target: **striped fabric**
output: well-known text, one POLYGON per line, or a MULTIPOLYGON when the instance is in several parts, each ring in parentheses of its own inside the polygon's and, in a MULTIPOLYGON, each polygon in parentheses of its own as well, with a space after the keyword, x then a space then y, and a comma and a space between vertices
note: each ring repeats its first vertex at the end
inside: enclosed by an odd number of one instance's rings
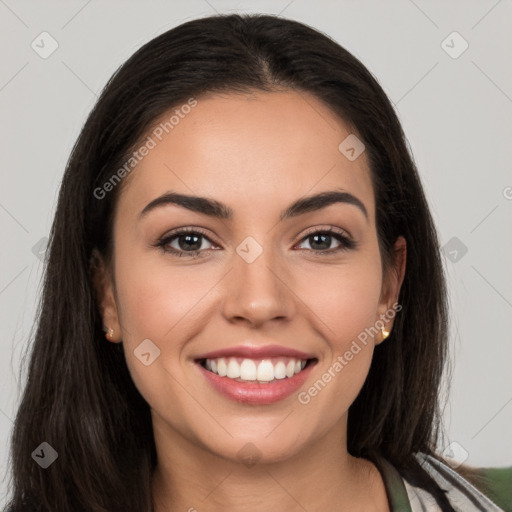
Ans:
MULTIPOLYGON (((424 453, 418 453, 414 455, 423 467, 442 489, 447 491, 446 495, 453 508, 458 512, 507 512, 512 511, 512 505, 509 501, 512 493, 512 468, 505 468, 499 473, 504 481, 495 486, 490 478, 484 493, 447 465, 424 453)), ((381 473, 388 493, 391 512, 442 512, 442 510, 430 493, 423 489, 415 486, 402 477, 396 468, 385 459, 379 459, 377 466, 381 473)), ((479 472, 484 476, 490 476, 497 474, 482 468, 479 472)))

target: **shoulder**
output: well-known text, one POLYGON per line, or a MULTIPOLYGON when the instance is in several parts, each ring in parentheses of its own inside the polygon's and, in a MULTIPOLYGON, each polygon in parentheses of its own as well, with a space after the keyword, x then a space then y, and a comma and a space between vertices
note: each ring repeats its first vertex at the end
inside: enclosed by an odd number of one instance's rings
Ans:
MULTIPOLYGON (((474 511, 503 512, 512 512, 512 467, 506 468, 472 468, 464 467, 457 472, 448 465, 429 455, 420 452, 415 455, 422 467, 437 483, 440 487, 446 491, 447 498, 455 509, 466 512, 474 511)), ((423 505, 434 504, 433 497, 425 490, 414 486, 403 477, 413 512, 424 510, 423 505)))

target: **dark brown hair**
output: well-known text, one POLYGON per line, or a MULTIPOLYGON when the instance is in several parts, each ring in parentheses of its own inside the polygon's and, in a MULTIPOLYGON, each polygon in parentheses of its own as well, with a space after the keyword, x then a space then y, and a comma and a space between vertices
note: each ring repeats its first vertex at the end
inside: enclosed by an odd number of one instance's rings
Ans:
POLYGON ((15 421, 11 447, 13 489, 12 512, 111 512, 152 511, 151 477, 156 457, 149 407, 132 382, 124 357, 122 344, 106 343, 92 281, 94 248, 108 260, 112 253, 112 221, 121 185, 101 199, 94 192, 120 168, 157 118, 192 97, 215 93, 290 90, 310 93, 327 105, 365 142, 375 196, 377 233, 385 271, 392 267, 392 246, 400 234, 407 242, 407 268, 399 298, 402 309, 396 318, 390 337, 376 348, 367 380, 348 413, 348 452, 373 461, 382 455, 413 483, 432 492, 444 510, 452 510, 442 490, 421 467, 413 454, 419 451, 434 455, 440 433, 440 385, 447 354, 447 307, 446 288, 437 236, 419 177, 397 115, 378 82, 360 61, 330 38, 304 24, 274 16, 233 14, 196 19, 172 29, 143 45, 110 79, 84 126, 72 152, 63 177, 48 248, 44 282, 28 370, 28 379, 15 421), (57 461, 45 470, 32 460, 31 452, 45 440, 59 453, 57 461))

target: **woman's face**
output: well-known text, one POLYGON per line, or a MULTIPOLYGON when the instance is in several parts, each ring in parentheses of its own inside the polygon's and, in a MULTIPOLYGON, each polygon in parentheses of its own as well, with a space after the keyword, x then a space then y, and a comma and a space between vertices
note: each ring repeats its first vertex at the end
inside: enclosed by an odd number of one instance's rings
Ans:
MULTIPOLYGON (((151 408, 156 438, 179 440, 231 460, 256 459, 280 461, 312 446, 329 432, 344 437, 348 409, 358 394, 368 373, 375 344, 382 340, 379 326, 396 301, 404 271, 403 258, 385 283, 376 233, 374 198, 366 154, 352 137, 350 130, 322 103, 310 95, 296 92, 260 93, 199 98, 194 108, 185 108, 170 129, 150 132, 145 154, 130 175, 119 198, 114 223, 114 282, 106 285, 102 302, 105 325, 115 329, 114 342, 122 341, 131 377, 151 408), (205 198, 231 214, 219 216, 217 209, 190 199, 189 208, 170 202, 150 203, 169 193, 205 198), (340 191, 339 201, 310 203, 309 207, 289 209, 293 204, 319 194, 340 191), (209 355, 208 362, 221 376, 203 367, 198 359, 209 355), (259 354, 250 350, 272 345, 275 351, 259 354), (295 374, 302 358, 312 359, 303 370, 295 374), (214 352, 224 350, 226 368, 214 352), (377 324, 379 333, 373 337, 366 330, 377 324), (184 227, 193 233, 176 235, 184 227)), ((168 122, 172 111, 154 124, 168 122)), ((392 320, 384 323, 391 331, 392 320)))

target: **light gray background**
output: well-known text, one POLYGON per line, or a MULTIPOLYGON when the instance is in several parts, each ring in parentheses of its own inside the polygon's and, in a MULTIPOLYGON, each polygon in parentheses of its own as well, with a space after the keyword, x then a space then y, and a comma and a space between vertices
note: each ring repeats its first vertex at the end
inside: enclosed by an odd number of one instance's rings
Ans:
MULTIPOLYGON (((95 1, 44 2, 0 0, 1 67, 0 92, 2 157, 0 198, 1 252, 0 302, 1 306, 0 411, 0 475, 6 475, 8 441, 25 374, 19 378, 20 359, 28 343, 43 267, 33 249, 49 232, 63 170, 73 144, 102 87, 118 66, 146 41, 187 20, 219 12, 269 12, 302 21, 328 34, 363 61, 395 104, 421 175, 443 245, 455 236, 468 250, 457 262, 445 257, 451 304, 451 350, 454 363, 452 384, 444 419, 447 434, 440 451, 454 441, 468 453, 467 463, 479 466, 512 465, 512 391, 510 366, 512 359, 510 318, 512 311, 512 140, 512 1, 430 2, 422 0, 339 2, 323 0, 245 1, 196 0, 187 2, 95 1), (49 32, 60 46, 51 56, 43 60, 30 46, 43 30, 49 32), (454 60, 440 44, 455 30, 470 44, 467 50, 454 60)), ((8 480, 0 481, 0 504, 8 480)), ((456 52, 461 43, 447 39, 456 52)))

